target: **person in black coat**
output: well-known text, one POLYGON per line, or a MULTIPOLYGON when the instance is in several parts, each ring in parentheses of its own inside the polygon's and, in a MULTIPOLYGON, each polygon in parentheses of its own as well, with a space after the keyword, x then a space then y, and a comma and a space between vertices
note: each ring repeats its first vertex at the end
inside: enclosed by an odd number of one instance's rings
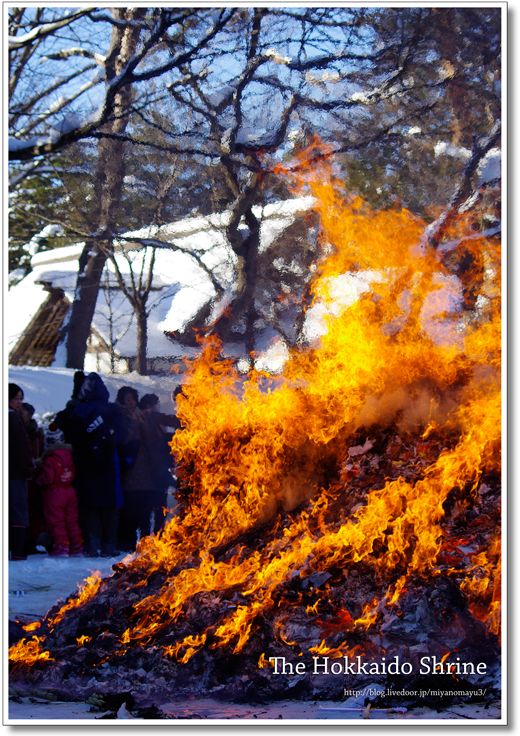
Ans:
POLYGON ((71 396, 64 409, 57 413, 54 421, 63 433, 65 443, 71 443, 70 434, 70 419, 75 408, 80 402, 78 396, 86 376, 83 371, 75 371, 73 379, 73 391, 71 396))
MULTIPOLYGON (((157 505, 166 504, 168 486, 175 486, 175 480, 170 471, 174 465, 174 461, 169 444, 174 433, 181 428, 181 422, 175 414, 166 414, 158 411, 159 399, 156 394, 145 394, 139 403, 141 411, 147 425, 151 442, 149 451, 155 491, 157 495, 157 505)), ((182 387, 178 387, 173 394, 173 399, 182 391, 182 387)))
POLYGON ((123 502, 118 454, 117 450, 118 444, 126 442, 127 430, 120 407, 116 404, 109 402, 109 393, 99 374, 92 372, 86 377, 78 394, 79 403, 75 408, 70 418, 69 429, 76 471, 75 486, 80 506, 80 519, 86 541, 85 555, 91 557, 100 556, 109 557, 118 554, 117 547, 118 510, 123 502))
POLYGON ((24 396, 23 391, 19 386, 13 383, 9 383, 8 432, 9 456, 8 478, 9 492, 9 544, 11 560, 25 560, 25 542, 26 530, 29 524, 27 486, 28 480, 32 478, 35 468, 25 426, 20 413, 24 396))
POLYGON ((43 428, 39 426, 33 417, 35 412, 34 406, 23 402, 20 414, 24 423, 33 459, 37 467, 35 474, 27 483, 28 512, 29 524, 26 533, 26 552, 33 553, 44 550, 52 545, 52 538, 47 528, 43 508, 43 499, 41 486, 37 485, 36 478, 39 466, 39 461, 45 450, 45 433, 43 428))
POLYGON ((160 524, 158 523, 159 513, 154 513, 155 523, 151 524, 151 512, 155 511, 152 472, 149 455, 150 439, 147 426, 138 407, 138 393, 133 387, 124 386, 119 389, 116 400, 121 407, 124 418, 128 428, 128 436, 127 443, 121 447, 119 455, 121 467, 123 498, 124 502, 119 521, 119 547, 126 551, 133 551, 139 538, 158 531, 160 524))

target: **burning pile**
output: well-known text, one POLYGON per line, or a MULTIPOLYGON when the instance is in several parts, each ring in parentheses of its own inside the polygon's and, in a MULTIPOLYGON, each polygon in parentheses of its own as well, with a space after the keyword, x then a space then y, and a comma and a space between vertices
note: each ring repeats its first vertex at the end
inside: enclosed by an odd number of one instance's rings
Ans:
POLYGON ((71 681, 80 692, 121 687, 106 675, 117 672, 134 693, 149 692, 151 672, 156 686, 172 692, 219 692, 229 697, 341 697, 345 687, 374 682, 413 685, 423 678, 448 678, 449 683, 494 683, 500 654, 500 459, 501 437, 500 355, 500 244, 473 231, 474 212, 455 224, 451 243, 435 249, 426 245, 425 223, 404 210, 373 211, 360 200, 344 198, 335 184, 313 184, 323 230, 323 257, 313 283, 315 303, 328 305, 327 331, 313 346, 294 351, 282 377, 253 373, 245 378, 220 356, 219 341, 208 339, 178 402, 184 430, 175 435, 171 448, 180 465, 182 509, 159 537, 142 539, 135 557, 114 566, 114 575, 107 580, 92 579, 60 609, 52 609, 41 622, 26 626, 27 638, 10 649, 14 680, 52 683, 71 681), (357 301, 338 308, 337 289, 347 273, 362 274, 364 286, 357 301))

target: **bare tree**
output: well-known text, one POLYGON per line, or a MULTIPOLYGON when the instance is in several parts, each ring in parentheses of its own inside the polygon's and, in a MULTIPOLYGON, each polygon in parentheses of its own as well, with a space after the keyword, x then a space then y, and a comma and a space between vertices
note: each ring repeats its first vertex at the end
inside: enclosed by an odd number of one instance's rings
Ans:
MULTIPOLYGON (((112 234, 116 228, 117 218, 125 169, 124 145, 121 141, 111 138, 101 138, 98 143, 98 156, 94 182, 95 199, 98 205, 96 240, 88 239, 79 262, 78 286, 66 330, 66 335, 75 335, 73 340, 67 339, 67 367, 79 368, 83 366, 86 344, 89 335, 97 298, 97 294, 107 255, 112 249, 112 234)), ((110 48, 104 64, 109 88, 135 55, 141 30, 139 25, 135 26, 129 23, 122 26, 114 24, 110 48)), ((128 124, 128 112, 132 97, 131 86, 123 86, 115 93, 112 102, 113 120, 104 125, 106 132, 116 135, 124 132, 128 124)), ((114 19, 125 21, 137 21, 143 18, 146 8, 127 10, 116 7, 113 11, 114 19)))
MULTIPOLYGON (((103 268, 112 247, 112 238, 117 229, 116 222, 125 170, 124 163, 124 134, 128 124, 133 96, 131 83, 147 81, 181 65, 207 43, 218 30, 219 22, 203 35, 197 45, 172 56, 173 60, 162 61, 152 70, 136 71, 167 33, 168 28, 177 24, 181 28, 183 22, 192 15, 191 11, 152 10, 146 23, 147 8, 130 9, 117 8, 112 11, 112 16, 92 13, 92 8, 79 15, 67 15, 59 21, 41 23, 41 14, 37 13, 32 30, 27 34, 13 36, 10 43, 13 51, 28 50, 18 58, 18 66, 13 60, 13 94, 31 55, 42 40, 86 15, 94 22, 110 22, 112 26, 111 44, 106 55, 95 57, 96 61, 103 64, 105 79, 105 94, 98 114, 88 121, 81 121, 69 130, 63 129, 48 140, 28 136, 35 126, 27 125, 18 130, 11 144, 11 158, 24 161, 43 154, 50 154, 79 139, 93 135, 98 138, 98 161, 95 176, 95 194, 97 206, 95 238, 89 238, 79 262, 78 284, 70 316, 64 329, 67 351, 67 367, 82 367, 103 268), (139 43, 143 29, 148 31, 147 36, 139 43)), ((12 124, 16 126, 27 112, 34 116, 36 103, 50 95, 56 85, 51 85, 37 95, 37 100, 26 102, 18 109, 14 106, 12 124)), ((94 55, 83 48, 68 48, 46 57, 56 61, 94 55)), ((11 19, 12 31, 20 30, 21 16, 15 12, 11 19)), ((38 124, 46 124, 52 110, 39 116, 38 124)), ((59 109, 71 103, 75 96, 61 103, 59 109)), ((221 15, 224 19, 230 12, 222 11, 221 15)))
POLYGON ((121 234, 116 211, 121 198, 126 144, 211 162, 221 170, 231 210, 226 236, 236 258, 236 287, 232 305, 212 327, 207 325, 208 310, 199 314, 190 327, 216 331, 224 338, 231 336, 240 321, 248 353, 255 350, 255 328, 261 319, 259 294, 265 290, 265 260, 259 250, 260 223, 253 208, 264 199, 273 168, 299 142, 303 144, 315 130, 329 143, 331 154, 342 155, 377 146, 383 141, 392 148, 409 145, 410 129, 420 123, 420 135, 429 140, 448 131, 454 96, 445 95, 463 76, 475 97, 481 136, 489 134, 500 111, 492 92, 480 94, 473 80, 498 75, 496 42, 501 11, 453 10, 448 26, 465 28, 473 41, 452 49, 442 42, 443 10, 432 8, 241 8, 143 8, 112 11, 91 8, 73 12, 51 9, 11 11, 11 68, 12 90, 10 160, 24 163, 63 150, 69 143, 87 138, 99 141, 98 169, 95 178, 99 208, 80 265, 77 291, 68 331, 69 366, 80 367, 103 264, 110 255, 112 239, 121 234), (52 82, 31 96, 23 85, 42 60, 46 67, 66 63, 75 92, 52 101, 62 83, 52 82), (92 114, 73 120, 63 112, 79 110, 79 98, 93 92, 92 114), (85 40, 78 48, 66 43, 62 28, 73 29, 85 40), (112 27, 112 43, 106 51, 106 26, 112 27), (87 41, 86 30, 103 29, 87 41), (78 95, 84 77, 85 91, 78 95))

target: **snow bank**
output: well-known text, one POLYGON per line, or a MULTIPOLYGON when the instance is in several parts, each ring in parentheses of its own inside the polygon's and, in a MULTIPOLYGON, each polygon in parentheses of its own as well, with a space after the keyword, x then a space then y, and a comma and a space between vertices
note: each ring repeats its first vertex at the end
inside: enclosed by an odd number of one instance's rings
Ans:
MULTIPOLYGON (((8 373, 9 382, 15 383, 23 389, 25 401, 33 405, 39 417, 48 412, 57 412, 64 408, 72 393, 74 369, 62 368, 46 368, 27 366, 9 366, 8 373)), ((108 389, 111 401, 115 401, 120 386, 131 386, 137 390, 140 398, 146 393, 154 393, 160 398, 160 410, 166 413, 170 413, 174 411, 171 395, 175 387, 182 382, 177 375, 165 376, 142 376, 134 372, 125 374, 101 375, 102 379, 108 389)))

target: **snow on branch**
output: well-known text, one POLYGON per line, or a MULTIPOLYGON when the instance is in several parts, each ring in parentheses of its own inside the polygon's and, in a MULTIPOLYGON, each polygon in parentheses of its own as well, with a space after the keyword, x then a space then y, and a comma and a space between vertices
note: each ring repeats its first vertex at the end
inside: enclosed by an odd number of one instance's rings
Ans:
MULTIPOLYGON (((74 94, 68 97, 61 96, 52 104, 48 110, 35 117, 31 124, 17 134, 21 136, 26 135, 39 124, 49 118, 50 116, 60 112, 87 91, 100 83, 103 79, 103 74, 100 68, 97 74, 94 75, 91 80, 82 85, 74 94)), ((59 125, 58 132, 62 134, 72 131, 82 125, 82 117, 76 113, 72 113, 68 115, 65 115, 62 121, 59 125)))
POLYGON ((24 140, 13 137, 9 139, 8 147, 9 151, 9 160, 27 161, 59 150, 65 146, 82 138, 90 136, 104 121, 100 116, 100 111, 95 111, 90 118, 85 120, 77 118, 64 121, 62 132, 52 129, 45 135, 37 135, 24 140))
MULTIPOLYGON (((428 245, 433 248, 437 248, 445 234, 461 209, 474 194, 472 182, 473 175, 486 173, 488 177, 491 170, 496 174, 496 166, 491 166, 491 161, 496 162, 495 150, 501 135, 501 122, 497 121, 489 135, 474 139, 471 155, 466 164, 459 184, 452 198, 448 209, 434 222, 428 227, 425 233, 428 245)), ((486 183, 482 181, 480 184, 486 183)))
MULTIPOLYGON (((57 151, 67 145, 83 138, 89 137, 110 119, 113 112, 116 96, 122 88, 137 81, 144 81, 160 75, 169 69, 177 68, 199 52, 219 31, 227 22, 231 16, 229 11, 221 13, 219 21, 197 45, 178 55, 169 63, 136 75, 135 70, 161 38, 165 32, 175 21, 171 11, 163 8, 148 39, 132 57, 121 72, 113 78, 107 88, 104 101, 96 114, 87 120, 72 124, 67 123, 64 130, 57 134, 55 130, 45 135, 35 136, 25 140, 13 137, 9 143, 9 160, 27 160, 57 151)), ((52 25, 46 27, 47 31, 52 25)), ((82 14, 87 14, 87 9, 82 14)))
POLYGON ((42 58, 42 61, 49 60, 67 60, 73 56, 78 56, 93 59, 98 64, 104 64, 106 60, 105 56, 81 47, 73 47, 68 49, 64 49, 52 54, 48 54, 42 58))
POLYGON ((18 36, 8 36, 8 46, 9 50, 19 49, 25 46, 31 45, 36 41, 54 33, 54 32, 80 18, 95 10, 95 8, 86 8, 82 10, 77 11, 65 16, 58 21, 41 24, 25 34, 18 36))

